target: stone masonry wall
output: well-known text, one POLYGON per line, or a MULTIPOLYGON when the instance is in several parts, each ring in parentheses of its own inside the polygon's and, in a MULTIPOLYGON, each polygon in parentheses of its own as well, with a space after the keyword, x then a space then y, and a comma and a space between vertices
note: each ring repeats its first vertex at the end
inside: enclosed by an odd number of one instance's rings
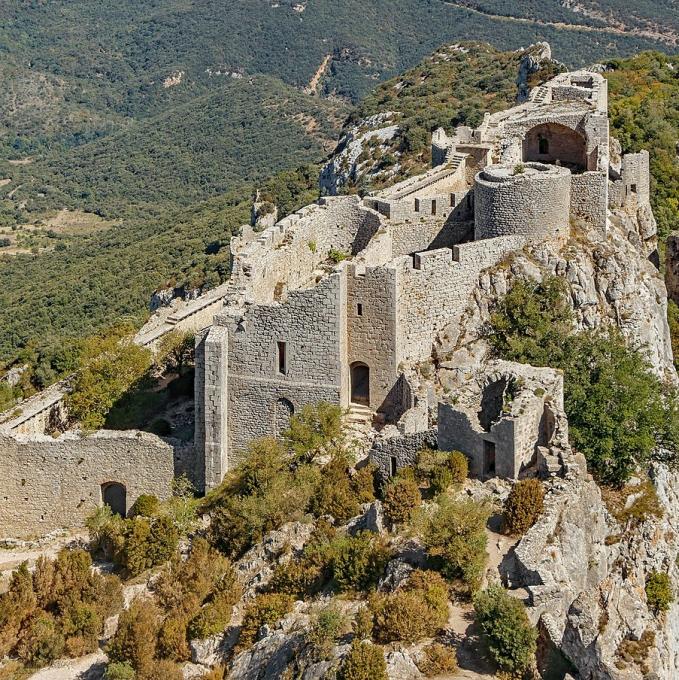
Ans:
POLYGON ((175 468, 173 447, 154 435, 134 431, 122 432, 102 431, 88 437, 69 434, 56 439, 49 437, 0 436, 0 477, 2 484, 0 491, 0 534, 22 537, 42 535, 58 528, 72 528, 82 526, 84 518, 97 506, 101 504, 101 485, 110 482, 119 482, 126 486, 128 510, 141 493, 151 493, 162 499, 168 497, 175 468))
POLYGON ((605 234, 608 205, 608 179, 604 173, 596 172, 587 172, 582 174, 577 174, 572 176, 570 209, 572 217, 584 219, 589 226, 594 227, 605 234))
POLYGON ((233 286, 241 289, 247 301, 261 304, 273 302, 280 293, 313 285, 315 274, 321 264, 326 260, 331 249, 354 256, 366 246, 382 224, 380 216, 362 205, 359 197, 337 197, 324 199, 321 205, 308 206, 257 235, 257 239, 243 247, 235 256, 232 277, 233 286))
POLYGON ((568 169, 534 163, 526 165, 523 173, 513 174, 512 166, 491 166, 477 175, 474 191, 475 219, 475 236, 477 240, 512 234, 522 234, 535 241, 540 241, 550 236, 568 237, 569 229, 569 218, 571 198, 571 175, 568 169))
POLYGON ((379 409, 396 382, 397 376, 397 364, 395 351, 397 330, 396 325, 396 271, 389 268, 366 268, 362 273, 350 264, 346 269, 347 285, 347 305, 346 310, 348 341, 347 363, 350 367, 353 362, 363 362, 370 368, 370 404, 373 409, 379 409))
POLYGON ((223 320, 229 324, 228 371, 228 466, 234 464, 245 447, 255 437, 276 434, 275 425, 278 409, 285 405, 278 402, 284 398, 296 411, 300 405, 323 400, 340 404, 347 384, 346 368, 342 360, 346 355, 346 281, 342 273, 333 273, 312 289, 291 292, 284 303, 253 306, 242 319, 223 320), (285 372, 278 371, 278 342, 285 343, 285 372))
POLYGON ((398 340, 397 345, 397 363, 426 360, 430 357, 435 336, 445 325, 459 320, 467 305, 471 293, 482 271, 497 264, 509 253, 524 246, 526 240, 520 236, 508 236, 461 244, 451 249, 444 248, 417 254, 413 258, 405 257, 396 260, 398 296, 397 311, 398 340))
POLYGON ((385 437, 376 439, 369 454, 370 461, 378 466, 378 473, 383 481, 388 480, 392 473, 392 468, 395 467, 397 471, 405 467, 414 466, 417 460, 417 453, 424 448, 437 449, 437 428, 410 434, 385 437))

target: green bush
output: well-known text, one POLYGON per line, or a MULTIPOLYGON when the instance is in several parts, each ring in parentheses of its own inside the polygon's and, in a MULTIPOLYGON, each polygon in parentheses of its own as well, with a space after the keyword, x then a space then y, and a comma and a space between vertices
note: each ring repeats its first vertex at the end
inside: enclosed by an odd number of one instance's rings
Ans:
POLYGON ((502 587, 494 585, 485 590, 478 592, 474 597, 474 606, 477 621, 487 643, 491 656, 501 670, 513 676, 520 677, 535 663, 537 630, 531 626, 524 607, 520 600, 509 595, 502 587))
POLYGON ((69 414, 80 423, 85 430, 96 430, 104 425, 106 416, 116 401, 141 380, 151 366, 151 354, 149 350, 134 343, 131 335, 125 335, 126 327, 119 330, 113 329, 85 341, 81 354, 81 369, 76 375, 72 390, 66 397, 65 401, 69 414))
POLYGON ((369 532, 362 532, 354 537, 347 536, 339 538, 333 547, 332 570, 334 582, 341 591, 366 591, 375 586, 379 578, 383 575, 386 565, 391 557, 391 551, 381 538, 369 532))
POLYGON ((361 606, 358 610, 352 624, 352 629, 356 640, 360 641, 372 638, 374 626, 373 616, 368 606, 361 606))
POLYGON ((423 540, 429 555, 438 562, 440 570, 448 579, 461 579, 469 589, 474 590, 479 586, 485 568, 487 539, 485 527, 491 512, 486 505, 469 499, 456 500, 443 496, 436 512, 430 517, 424 530, 423 540))
POLYGON ((152 517, 157 514, 160 507, 160 501, 155 495, 149 494, 141 494, 136 500, 130 510, 130 517, 142 516, 143 517, 152 517))
POLYGON ((371 597, 370 608, 374 618, 374 635, 376 640, 383 643, 401 641, 413 643, 425 638, 434 636, 448 622, 448 590, 447 585, 441 576, 435 572, 414 571, 403 587, 387 595, 377 594, 371 597))
POLYGON ((156 651, 156 655, 160 658, 167 659, 178 662, 191 660, 190 649, 187 638, 187 620, 185 616, 168 616, 161 626, 158 635, 156 651))
POLYGON ((24 663, 29 666, 38 668, 48 664, 62 656, 65 646, 65 639, 56 619, 52 614, 44 611, 37 611, 31 615, 23 626, 16 647, 16 655, 24 663))
POLYGON ((104 675, 104 680, 135 680, 136 674, 133 667, 128 662, 112 662, 107 665, 104 675))
POLYGON ((438 643, 432 643, 422 649, 422 655, 417 662, 418 669, 427 677, 433 677, 441 675, 454 675, 458 669, 457 656, 456 651, 449 646, 438 643))
POLYGON ((311 462, 318 454, 322 453, 330 446, 336 447, 342 444, 344 437, 342 418, 343 412, 339 406, 325 402, 320 402, 315 405, 305 405, 291 417, 289 427, 283 434, 284 440, 297 457, 307 462, 311 462))
POLYGON ((419 451, 415 468, 416 479, 423 484, 427 484, 435 495, 445 492, 452 484, 462 484, 468 476, 468 459, 464 454, 458 451, 446 452, 426 448, 419 451))
POLYGON ((177 550, 179 537, 177 529, 167 517, 162 516, 152 519, 137 517, 128 521, 124 534, 124 541, 122 549, 115 557, 116 561, 125 568, 129 576, 135 576, 170 559, 177 550))
POLYGON ((105 650, 111 662, 128 663, 140 677, 152 669, 155 663, 155 659, 158 634, 161 626, 161 614, 155 602, 151 599, 138 597, 131 604, 129 608, 120 614, 117 631, 105 650))
POLYGON ((317 518, 328 514, 340 522, 345 522, 360 513, 360 505, 356 487, 350 473, 350 465, 345 456, 340 454, 333 457, 331 461, 323 467, 320 481, 310 502, 310 510, 317 518))
POLYGON ((421 503, 421 497, 418 485, 413 479, 398 476, 392 479, 386 487, 384 494, 383 506, 385 517, 391 524, 402 524, 409 521, 413 512, 421 503))
POLYGON ((381 648, 367 641, 354 641, 348 653, 341 664, 338 674, 338 680, 388 680, 386 668, 386 662, 381 648))
POLYGON ((314 647, 315 657, 326 658, 330 657, 334 643, 339 638, 343 631, 345 624, 345 617, 335 604, 329 604, 316 612, 312 619, 309 629, 306 636, 307 640, 314 647))
POLYGON ((668 611, 674 599, 673 590, 671 580, 668 574, 664 572, 651 571, 646 579, 645 590, 649 608, 658 613, 668 611))
POLYGON ((541 515, 543 510, 545 491, 539 480, 535 479, 527 479, 516 482, 513 486, 503 508, 503 529, 508 534, 521 536, 531 527, 532 527, 541 515))
POLYGON ((248 604, 245 610, 241 627, 239 640, 238 644, 240 648, 246 648, 254 644, 258 632, 263 625, 273 625, 291 611, 294 600, 290 595, 275 593, 264 593, 256 596, 254 600, 248 604))

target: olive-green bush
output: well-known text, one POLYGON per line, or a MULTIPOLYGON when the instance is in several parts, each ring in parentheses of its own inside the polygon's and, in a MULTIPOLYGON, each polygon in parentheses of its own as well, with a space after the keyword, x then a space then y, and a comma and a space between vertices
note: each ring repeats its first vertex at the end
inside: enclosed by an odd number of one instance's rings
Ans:
POLYGON ((382 649, 378 646, 366 641, 354 641, 348 653, 344 659, 341 665, 337 676, 339 680, 388 680, 386 668, 386 663, 382 649))
POLYGON ((537 631, 531 625, 522 602, 508 594, 501 586, 493 585, 487 589, 476 593, 474 597, 474 607, 477 621, 487 643, 490 654, 501 670, 515 677, 521 677, 535 662, 537 631))
POLYGON ((542 485, 538 479, 528 479, 515 482, 503 507, 503 530, 510 535, 521 536, 537 521, 543 511, 545 491, 542 485))
POLYGON ((490 509, 484 504, 468 499, 456 499, 442 496, 437 510, 428 520, 423 532, 423 540, 429 555, 434 559, 443 575, 450 579, 460 579, 468 589, 475 590, 480 584, 487 557, 486 549, 487 543, 486 524, 490 515, 490 509))
POLYGON ((674 596, 671 579, 667 573, 663 572, 651 571, 647 577, 645 587, 648 605, 650 609, 657 613, 668 611, 671 605, 674 600, 674 596))
POLYGON ((137 498, 129 512, 130 517, 140 516, 149 518, 154 516, 158 512, 160 505, 160 501, 155 495, 149 494, 142 494, 137 498))
POLYGON ((254 600, 248 604, 245 610, 241 627, 238 645, 241 649, 247 648, 255 642, 257 634, 261 627, 266 624, 271 625, 278 621, 291 611, 294 600, 290 595, 276 593, 263 593, 256 596, 254 600))
POLYGON ((418 484, 414 479, 407 477, 397 476, 388 483, 384 492, 383 506, 385 517, 391 524, 402 524, 407 523, 410 519, 414 510, 421 504, 421 496, 418 484))
POLYGON ((353 537, 342 537, 333 544, 332 551, 332 572, 334 582, 340 591, 367 591, 374 587, 381 576, 392 554, 390 549, 381 538, 370 532, 362 532, 353 537))
POLYGON ((464 454, 458 451, 447 452, 424 448, 418 452, 417 460, 415 466, 415 477, 421 484, 428 484, 432 492, 436 495, 445 492, 452 484, 462 484, 468 476, 468 459, 464 454))
POLYGON ((369 606, 374 618, 374 636, 377 641, 384 643, 400 641, 413 643, 425 638, 433 636, 446 625, 448 618, 448 587, 444 579, 436 572, 426 572, 417 570, 411 574, 406 584, 391 594, 376 594, 371 597, 369 606))
POLYGON ((446 675, 454 675, 458 668, 457 657, 455 649, 443 644, 434 642, 422 649, 421 656, 417 661, 418 669, 427 677, 432 677, 446 675))

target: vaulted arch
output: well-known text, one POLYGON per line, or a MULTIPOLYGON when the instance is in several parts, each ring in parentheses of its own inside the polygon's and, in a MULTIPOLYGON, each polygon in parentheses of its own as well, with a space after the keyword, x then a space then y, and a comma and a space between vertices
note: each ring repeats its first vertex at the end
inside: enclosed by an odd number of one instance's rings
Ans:
POLYGON ((576 130, 559 123, 543 123, 532 128, 526 133, 523 143, 523 158, 524 162, 535 161, 546 163, 558 163, 576 172, 581 172, 587 169, 587 145, 585 137, 576 130))

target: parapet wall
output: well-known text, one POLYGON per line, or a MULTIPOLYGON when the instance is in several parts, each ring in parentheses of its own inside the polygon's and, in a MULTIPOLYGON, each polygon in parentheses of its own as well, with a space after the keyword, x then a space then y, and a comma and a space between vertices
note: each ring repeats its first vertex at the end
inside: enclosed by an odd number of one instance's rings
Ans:
POLYGON ((122 432, 102 431, 86 438, 70 433, 55 439, 47 436, 31 437, 0 435, 0 477, 2 484, 0 491, 0 534, 22 537, 43 535, 55 529, 80 527, 88 514, 102 503, 101 485, 110 482, 118 482, 126 487, 126 501, 128 510, 141 493, 151 493, 163 499, 169 496, 176 465, 185 469, 190 465, 180 457, 186 454, 180 451, 178 460, 172 446, 154 435, 134 431, 122 432))
POLYGON ((470 296, 482 271, 499 263, 507 254, 524 246, 526 242, 525 236, 516 235, 460 244, 451 249, 446 248, 419 253, 412 257, 404 257, 396 260, 398 292, 397 314, 398 340, 396 347, 397 362, 414 362, 426 360, 431 356, 432 345, 436 335, 445 325, 459 321, 468 305, 470 296))
POLYGON ((475 218, 475 239, 479 240, 507 235, 520 235, 537 242, 550 238, 568 238, 570 225, 569 220, 571 197, 571 172, 566 168, 538 163, 527 163, 523 165, 502 165, 490 166, 479 173, 476 177, 474 192, 475 218))

